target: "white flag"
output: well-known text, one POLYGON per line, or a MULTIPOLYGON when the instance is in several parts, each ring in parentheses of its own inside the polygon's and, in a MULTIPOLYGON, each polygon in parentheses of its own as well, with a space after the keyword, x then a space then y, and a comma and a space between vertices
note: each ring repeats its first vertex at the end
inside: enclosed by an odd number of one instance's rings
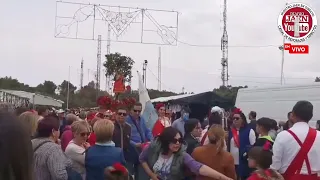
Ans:
POLYGON ((152 129, 155 123, 158 119, 158 116, 156 111, 151 101, 147 90, 144 84, 140 73, 137 71, 139 82, 139 101, 142 105, 142 116, 146 122, 147 127, 150 129, 152 129))
POLYGON ((150 98, 147 90, 143 82, 141 74, 140 75, 139 71, 137 71, 139 82, 139 101, 142 105, 142 111, 144 111, 146 103, 146 102, 150 101, 150 98))

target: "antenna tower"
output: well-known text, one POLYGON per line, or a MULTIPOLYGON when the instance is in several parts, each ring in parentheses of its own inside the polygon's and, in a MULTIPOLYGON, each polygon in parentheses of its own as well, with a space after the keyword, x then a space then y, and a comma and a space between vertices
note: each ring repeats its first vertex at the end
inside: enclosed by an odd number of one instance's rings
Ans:
POLYGON ((222 70, 221 75, 222 85, 227 87, 229 78, 228 67, 228 41, 227 24, 227 0, 223 0, 223 34, 221 40, 221 46, 222 56, 221 60, 222 70))
POLYGON ((161 47, 159 47, 159 51, 158 64, 158 90, 161 91, 161 47))
POLYGON ((83 87, 83 83, 84 73, 83 64, 84 66, 84 61, 82 58, 81 65, 81 69, 80 80, 80 84, 81 90, 83 87))
POLYGON ((96 83, 97 99, 99 95, 100 85, 101 69, 101 35, 98 35, 98 41, 97 56, 97 66, 96 79, 96 83))

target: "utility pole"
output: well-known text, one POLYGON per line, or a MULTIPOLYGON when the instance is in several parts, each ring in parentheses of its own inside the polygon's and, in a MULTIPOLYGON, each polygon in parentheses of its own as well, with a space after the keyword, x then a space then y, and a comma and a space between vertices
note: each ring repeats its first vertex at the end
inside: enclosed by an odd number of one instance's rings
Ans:
MULTIPOLYGON (((281 46, 279 46, 279 51, 280 49, 282 54, 281 67, 280 84, 283 85, 284 74, 283 70, 284 72, 284 58, 285 54, 284 53, 285 49, 284 48, 285 40, 285 36, 283 33, 283 42, 281 46)), ((295 30, 294 28, 295 32, 295 35, 297 34, 296 31, 299 31, 299 29, 297 29, 297 25, 298 27, 299 28, 299 21, 298 24, 296 20, 295 22, 295 30)), ((288 4, 289 3, 286 3, 286 7, 288 4)), ((300 18, 295 18, 298 19, 300 18)))
POLYGON ((97 55, 97 68, 96 72, 97 70, 96 77, 96 95, 97 99, 99 97, 100 83, 101 77, 100 79, 101 75, 101 35, 98 35, 98 40, 97 55))
MULTIPOLYGON (((107 44, 107 55, 109 55, 111 50, 111 26, 112 25, 108 24, 108 29, 107 44)), ((110 76, 106 75, 106 91, 110 94, 112 93, 111 87, 110 84, 111 79, 110 76)), ((106 74, 107 74, 107 68, 106 70, 106 74)))
POLYGON ((83 68, 84 64, 84 61, 82 57, 81 65, 81 69, 80 80, 80 86, 81 90, 83 87, 83 83, 84 73, 84 68, 83 70, 84 66, 83 68))
POLYGON ((148 61, 146 60, 144 60, 143 67, 143 76, 142 76, 145 87, 146 87, 146 71, 148 63, 148 61))
POLYGON ((279 50, 281 50, 282 57, 281 64, 281 71, 280 75, 281 73, 280 78, 280 84, 283 85, 283 81, 284 75, 283 76, 284 71, 283 73, 284 69, 284 50, 285 52, 284 48, 285 40, 285 36, 283 36, 283 43, 280 47, 279 45, 279 50))

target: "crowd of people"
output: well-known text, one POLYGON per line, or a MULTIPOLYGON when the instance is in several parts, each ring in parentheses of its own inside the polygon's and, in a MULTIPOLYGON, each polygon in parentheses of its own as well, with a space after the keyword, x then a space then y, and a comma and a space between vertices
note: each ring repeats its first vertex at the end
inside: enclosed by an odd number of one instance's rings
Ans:
POLYGON ((223 126, 223 110, 218 107, 213 107, 208 116, 208 125, 202 129, 201 121, 197 119, 188 117, 191 111, 188 107, 182 107, 180 118, 174 120, 171 113, 164 104, 158 104, 154 107, 158 113, 158 119, 151 129, 146 126, 147 122, 141 117, 142 104, 138 102, 119 105, 111 111, 105 105, 100 103, 98 111, 92 111, 75 113, 58 110, 50 112, 47 108, 40 108, 36 110, 13 110, 4 105, 0 105, 0 133, 1 137, 0 144, 0 180, 118 180, 134 179, 139 180, 245 180, 318 180, 320 172, 320 132, 315 129, 309 127, 308 122, 313 118, 313 105, 307 101, 299 101, 294 105, 292 112, 288 113, 288 122, 278 122, 267 117, 256 119, 257 113, 253 111, 248 114, 249 121, 241 109, 235 108, 230 116, 226 127, 223 126))

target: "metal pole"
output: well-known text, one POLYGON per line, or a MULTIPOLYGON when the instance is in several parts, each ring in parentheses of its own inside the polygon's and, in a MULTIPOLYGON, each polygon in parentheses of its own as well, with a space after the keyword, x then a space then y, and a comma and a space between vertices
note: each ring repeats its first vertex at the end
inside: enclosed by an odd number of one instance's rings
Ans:
POLYGON ((67 103, 66 107, 68 110, 69 106, 69 98, 70 84, 70 65, 69 67, 68 74, 68 78, 67 91, 67 103))
POLYGON ((143 67, 143 74, 142 79, 143 77, 143 82, 146 88, 146 70, 148 62, 147 60, 144 60, 143 67))
POLYGON ((283 84, 283 73, 284 69, 283 71, 284 67, 284 51, 285 37, 283 37, 283 43, 281 48, 282 54, 281 69, 281 77, 280 82, 282 86, 283 84))
MULTIPOLYGON (((284 77, 283 72, 284 74, 283 70, 284 72, 283 68, 284 70, 284 53, 285 49, 284 48, 285 41, 285 37, 283 34, 283 42, 282 46, 279 47, 279 48, 282 52, 281 68, 281 73, 280 84, 283 85, 283 81, 284 77)), ((289 3, 286 3, 286 7, 288 4, 289 3)))
POLYGON ((145 60, 144 63, 144 67, 143 65, 144 69, 144 83, 145 87, 147 87, 146 84, 147 78, 146 67, 147 69, 148 60, 145 60))

